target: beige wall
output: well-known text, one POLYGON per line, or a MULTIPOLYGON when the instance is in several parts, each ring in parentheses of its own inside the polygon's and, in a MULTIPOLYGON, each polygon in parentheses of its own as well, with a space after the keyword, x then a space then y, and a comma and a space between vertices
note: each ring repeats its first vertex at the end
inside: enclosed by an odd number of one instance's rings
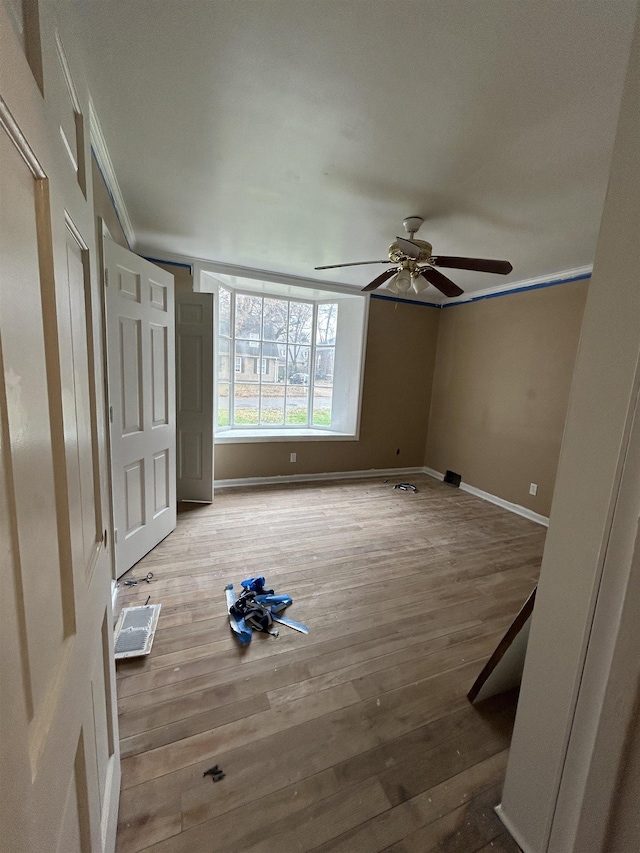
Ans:
MULTIPOLYGON (((357 442, 286 442, 219 444, 215 446, 215 475, 218 480, 426 465, 438 471, 455 470, 468 484, 544 515, 549 514, 579 332, 588 286, 587 282, 577 282, 452 307, 442 310, 379 299, 371 299, 360 436, 357 442), (529 483, 538 483, 538 496, 529 496, 529 483), (297 463, 289 463, 290 452, 297 453, 297 463)), ((117 243, 127 244, 100 172, 92 160, 95 212, 104 219, 117 243)), ((177 290, 192 291, 193 281, 189 269, 171 264, 160 264, 174 275, 177 290)))
POLYGON ((425 465, 443 473, 447 468, 460 474, 466 483, 544 515, 549 515, 573 369, 588 285, 582 281, 455 306, 440 311, 440 323, 425 465), (529 484, 538 484, 537 497, 529 496, 529 484))
POLYGON ((215 447, 215 464, 216 480, 268 476, 422 466, 436 350, 438 310, 431 308, 377 299, 371 299, 366 353, 360 436, 359 441, 298 442, 292 441, 268 443, 220 444, 215 447), (293 464, 288 460, 290 452, 297 452, 297 462, 293 464))
MULTIPOLYGON (((390 468, 421 467, 423 462, 436 352, 438 318, 440 313, 437 309, 373 298, 370 303, 360 434, 359 441, 297 441, 216 444, 214 466, 216 480, 390 468), (292 451, 298 455, 296 463, 289 462, 292 451)), ((189 269, 171 264, 158 264, 174 274, 176 290, 192 291, 193 281, 189 269)))

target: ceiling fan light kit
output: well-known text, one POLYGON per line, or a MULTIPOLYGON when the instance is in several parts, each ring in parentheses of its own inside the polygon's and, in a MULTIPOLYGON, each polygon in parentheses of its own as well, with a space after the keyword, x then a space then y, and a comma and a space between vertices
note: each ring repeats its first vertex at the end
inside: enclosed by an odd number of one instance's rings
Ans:
POLYGON ((412 277, 409 270, 402 268, 396 275, 386 286, 386 289, 396 294, 404 294, 408 293, 412 285, 412 277))
POLYGON ((461 295, 464 291, 450 279, 441 273, 436 267, 459 269, 504 275, 509 274, 513 269, 511 263, 507 261, 448 256, 433 256, 433 246, 426 241, 415 239, 414 235, 420 228, 423 222, 422 217, 412 216, 402 221, 409 238, 397 237, 388 250, 389 260, 367 261, 315 267, 316 270, 320 270, 377 263, 385 264, 392 263, 399 266, 385 271, 361 290, 366 292, 376 289, 384 285, 386 290, 397 295, 406 294, 410 291, 418 295, 431 284, 447 297, 451 298, 461 295))

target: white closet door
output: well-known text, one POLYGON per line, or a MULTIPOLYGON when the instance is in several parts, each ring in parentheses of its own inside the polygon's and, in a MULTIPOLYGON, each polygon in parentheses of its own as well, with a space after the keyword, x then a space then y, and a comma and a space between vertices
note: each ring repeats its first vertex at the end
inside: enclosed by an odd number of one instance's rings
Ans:
POLYGON ((116 573, 119 578, 176 527, 176 458, 174 300, 174 276, 105 238, 104 249, 107 332, 108 387, 110 411, 111 458, 116 573))

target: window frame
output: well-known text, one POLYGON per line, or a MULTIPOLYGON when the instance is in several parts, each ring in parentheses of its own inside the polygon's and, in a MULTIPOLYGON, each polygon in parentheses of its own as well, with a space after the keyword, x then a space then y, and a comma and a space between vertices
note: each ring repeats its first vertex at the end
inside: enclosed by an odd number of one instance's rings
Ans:
POLYGON ((368 324, 371 300, 369 294, 354 286, 270 271, 253 269, 220 262, 199 259, 192 262, 193 292, 213 294, 215 330, 212 326, 214 367, 213 434, 215 444, 328 442, 339 441, 358 441, 360 437, 368 324), (333 429, 304 429, 271 430, 261 429, 233 430, 217 425, 230 402, 219 395, 218 388, 231 384, 219 378, 218 341, 219 292, 221 287, 233 290, 239 289, 274 298, 287 295, 294 299, 310 297, 321 302, 339 302, 339 315, 336 342, 334 372, 334 406, 332 412, 333 429))

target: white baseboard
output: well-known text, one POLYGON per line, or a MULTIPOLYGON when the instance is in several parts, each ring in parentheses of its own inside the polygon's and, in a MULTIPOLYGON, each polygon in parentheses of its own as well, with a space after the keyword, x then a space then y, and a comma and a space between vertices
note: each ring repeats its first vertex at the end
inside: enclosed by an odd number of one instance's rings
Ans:
MULTIPOLYGON (((528 519, 543 526, 548 527, 549 523, 549 518, 520 505, 513 503, 463 482, 461 482, 459 488, 464 491, 528 519)), ((443 482, 444 474, 435 470, 425 466, 421 471, 443 482)))
POLYGON ((277 484, 296 483, 329 480, 341 480, 384 477, 397 477, 414 474, 424 473, 425 469, 421 467, 411 467, 409 468, 375 469, 360 471, 333 472, 321 473, 284 475, 268 477, 256 477, 236 479, 218 480, 214 481, 214 488, 246 487, 277 484))
POLYGON ((525 853, 534 853, 531 847, 524 842, 519 833, 515 829, 508 818, 505 814, 502 808, 502 804, 498 804, 494 810, 498 817, 521 850, 525 853))
MULTIPOLYGON (((214 489, 223 488, 246 487, 280 484, 333 480, 342 480, 385 477, 398 477, 421 473, 426 474, 442 482, 444 474, 428 467, 417 467, 382 469, 373 469, 358 471, 334 472, 303 474, 282 475, 267 477, 256 477, 220 480, 214 482, 214 489)), ((549 519, 525 507, 510 502, 468 484, 461 482, 460 489, 512 512, 544 526, 548 526, 549 519)))

